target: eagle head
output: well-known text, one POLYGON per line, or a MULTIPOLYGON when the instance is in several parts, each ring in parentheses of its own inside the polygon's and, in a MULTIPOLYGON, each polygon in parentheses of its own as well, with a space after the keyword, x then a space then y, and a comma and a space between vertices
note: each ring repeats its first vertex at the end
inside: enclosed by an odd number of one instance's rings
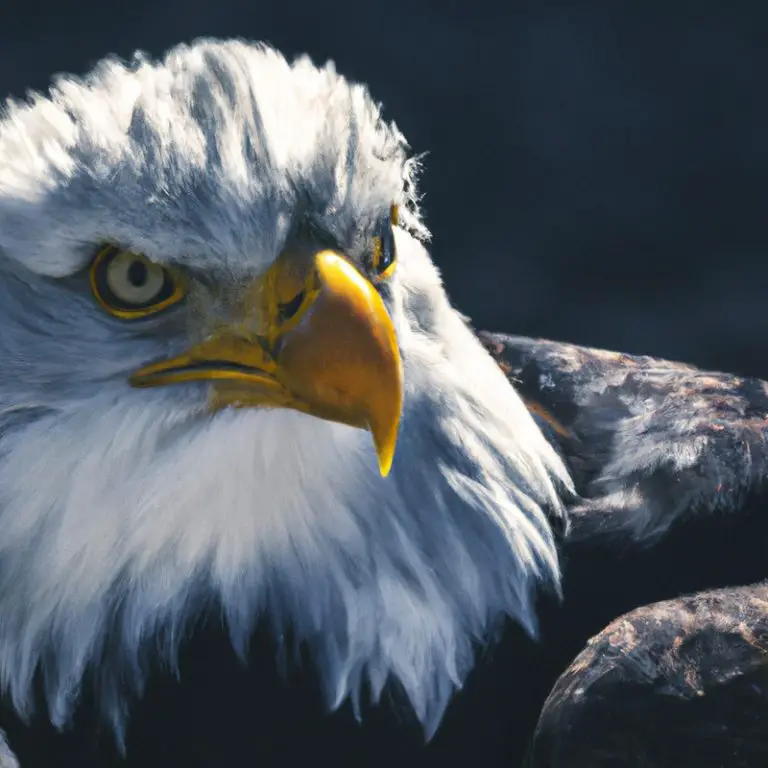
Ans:
POLYGON ((507 616, 535 632, 534 597, 538 586, 557 588, 559 571, 549 516, 562 514, 559 490, 569 485, 566 470, 503 375, 448 299, 429 254, 416 191, 417 164, 396 126, 386 122, 365 88, 303 57, 291 62, 264 45, 205 40, 176 47, 158 62, 138 54, 129 64, 107 58, 84 78, 60 77, 47 95, 7 104, 0 128, 0 686, 22 715, 32 706, 33 682, 40 674, 52 722, 67 722, 89 667, 99 664, 97 698, 116 729, 122 729, 129 694, 139 694, 153 661, 172 663, 191 622, 215 605, 236 649, 245 649, 258 619, 267 616, 278 638, 286 629, 310 650, 330 707, 370 689, 375 701, 388 679, 398 683, 429 736, 473 662, 474 648, 507 616))

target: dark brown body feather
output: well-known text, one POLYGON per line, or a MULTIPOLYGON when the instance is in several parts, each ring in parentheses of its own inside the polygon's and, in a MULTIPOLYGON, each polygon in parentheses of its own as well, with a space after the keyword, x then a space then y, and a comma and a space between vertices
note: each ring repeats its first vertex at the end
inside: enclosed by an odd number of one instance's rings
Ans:
POLYGON ((748 768, 768 765, 768 587, 764 585, 705 592, 641 607, 613 621, 589 643, 558 680, 544 706, 530 760, 530 765, 599 768, 618 766, 680 766, 748 768))

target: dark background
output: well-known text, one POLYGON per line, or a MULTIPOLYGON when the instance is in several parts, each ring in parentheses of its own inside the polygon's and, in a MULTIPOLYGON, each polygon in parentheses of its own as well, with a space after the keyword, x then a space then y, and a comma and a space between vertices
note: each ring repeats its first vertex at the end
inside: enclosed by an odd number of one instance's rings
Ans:
POLYGON ((107 52, 128 56, 138 47, 159 56, 169 45, 203 35, 240 36, 269 41, 290 55, 308 51, 317 61, 334 58, 340 71, 368 84, 417 151, 430 151, 422 184, 428 223, 434 232, 434 253, 456 305, 473 318, 477 326, 668 357, 768 377, 768 231, 765 225, 768 206, 768 3, 685 1, 552 2, 397 0, 138 0, 87 2, 1 0, 0 5, 0 94, 22 96, 27 88, 45 89, 53 72, 82 72, 107 52))

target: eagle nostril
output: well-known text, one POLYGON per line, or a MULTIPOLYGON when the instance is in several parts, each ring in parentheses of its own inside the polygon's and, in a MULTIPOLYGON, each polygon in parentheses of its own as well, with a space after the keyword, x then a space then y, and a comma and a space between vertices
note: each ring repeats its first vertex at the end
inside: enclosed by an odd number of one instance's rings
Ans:
POLYGON ((304 302, 305 296, 305 291, 301 291, 289 301, 284 303, 278 303, 277 308, 279 322, 282 323, 287 321, 294 317, 304 302))

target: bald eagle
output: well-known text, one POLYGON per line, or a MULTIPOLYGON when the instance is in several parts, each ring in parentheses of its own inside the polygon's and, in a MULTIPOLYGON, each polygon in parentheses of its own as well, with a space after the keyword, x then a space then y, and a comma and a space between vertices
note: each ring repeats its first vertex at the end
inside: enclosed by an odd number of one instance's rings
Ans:
MULTIPOLYGON (((656 598, 653 588, 622 592, 621 580, 595 567, 597 592, 577 593, 589 580, 570 565, 579 544, 619 530, 634 542, 665 538, 670 524, 711 499, 695 486, 671 502, 663 483, 719 448, 694 436, 669 448, 677 433, 633 432, 600 401, 563 395, 575 421, 509 385, 497 338, 479 337, 450 303, 430 254, 417 191, 418 160, 364 87, 302 57, 291 63, 265 45, 205 40, 172 49, 163 59, 105 60, 84 78, 60 77, 48 93, 6 105, 0 128, 0 723, 22 766, 201 766, 284 765, 319 759, 352 766, 431 765, 462 757, 507 766, 522 758, 549 688, 588 637, 619 613, 656 598)), ((555 706, 550 699, 535 733, 543 745, 555 706)), ((752 481, 724 455, 722 464, 746 490, 752 481)), ((658 579, 660 599, 688 582, 658 579)), ((684 417, 697 405, 695 394, 676 403, 684 417)))

